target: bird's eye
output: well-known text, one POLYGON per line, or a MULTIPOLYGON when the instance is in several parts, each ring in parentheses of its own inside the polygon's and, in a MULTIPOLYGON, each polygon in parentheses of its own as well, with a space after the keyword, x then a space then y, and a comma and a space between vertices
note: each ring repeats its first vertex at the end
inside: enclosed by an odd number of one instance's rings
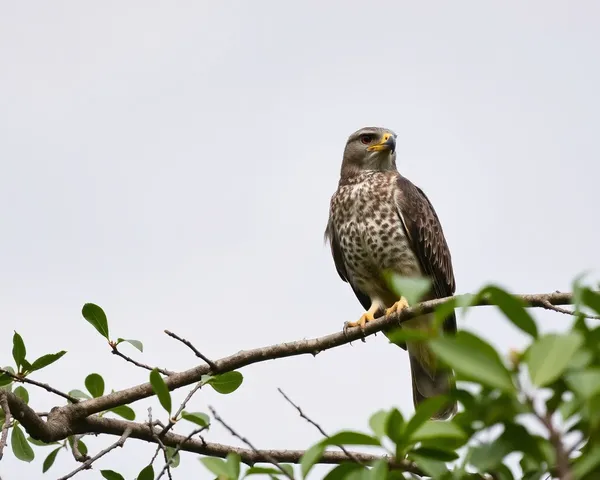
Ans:
POLYGON ((362 135, 360 139, 361 143, 366 144, 364 145, 370 144, 373 140, 373 135, 370 135, 366 134, 368 135, 362 135))

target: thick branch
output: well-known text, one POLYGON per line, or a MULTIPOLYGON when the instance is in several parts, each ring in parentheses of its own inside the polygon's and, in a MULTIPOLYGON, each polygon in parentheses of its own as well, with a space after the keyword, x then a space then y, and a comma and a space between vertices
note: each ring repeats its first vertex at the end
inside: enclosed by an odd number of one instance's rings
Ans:
MULTIPOLYGON (((163 445, 176 448, 180 446, 180 450, 211 456, 225 458, 229 452, 237 453, 245 464, 251 465, 258 463, 269 463, 271 458, 281 463, 298 463, 306 450, 254 450, 216 443, 206 442, 201 439, 193 439, 186 436, 169 432, 162 439, 163 445)), ((78 423, 77 429, 83 431, 116 435, 121 435, 127 428, 131 428, 130 437, 153 443, 157 440, 148 426, 143 424, 110 418, 93 416, 78 423)), ((349 461, 347 456, 344 452, 326 451, 319 463, 330 464, 337 464, 349 461)), ((408 461, 390 463, 393 467, 418 474, 423 474, 416 465, 408 461)), ((357 452, 351 452, 355 457, 365 464, 384 457, 376 455, 357 452)))
POLYGON ((0 436, 0 461, 3 456, 3 451, 7 443, 8 433, 9 424, 11 423, 11 413, 6 396, 2 395, 0 398, 0 407, 4 413, 5 417, 0 436))
MULTIPOLYGON (((428 301, 394 314, 386 318, 382 316, 367 324, 362 331, 358 326, 321 337, 278 344, 240 352, 213 362, 219 373, 235 370, 252 364, 275 359, 307 354, 315 355, 323 351, 331 349, 374 334, 391 326, 400 324, 420 315, 433 312, 437 307, 452 298, 459 298, 459 296, 428 301)), ((64 413, 80 418, 118 406, 131 403, 155 395, 149 382, 100 397, 61 407, 64 413)), ((211 372, 211 366, 203 364, 183 372, 172 374, 164 380, 171 391, 201 380, 201 376, 211 372)), ((572 304, 572 294, 556 292, 548 294, 515 295, 529 307, 539 307, 546 308, 547 303, 554 305, 572 304)), ((489 305, 488 299, 481 299, 475 306, 489 305)))

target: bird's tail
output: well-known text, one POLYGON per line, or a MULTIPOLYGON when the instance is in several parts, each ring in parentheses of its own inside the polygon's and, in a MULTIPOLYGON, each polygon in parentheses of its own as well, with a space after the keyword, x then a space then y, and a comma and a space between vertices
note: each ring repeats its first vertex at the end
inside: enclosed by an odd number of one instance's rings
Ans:
MULTIPOLYGON (((409 355, 411 370, 412 382, 413 400, 415 408, 422 402, 428 398, 438 395, 448 393, 455 383, 455 378, 452 370, 440 368, 435 355, 431 349, 425 344, 421 342, 417 343, 407 342, 407 348, 409 355)), ((430 418, 437 420, 446 420, 457 412, 457 404, 455 400, 446 404, 430 418)))

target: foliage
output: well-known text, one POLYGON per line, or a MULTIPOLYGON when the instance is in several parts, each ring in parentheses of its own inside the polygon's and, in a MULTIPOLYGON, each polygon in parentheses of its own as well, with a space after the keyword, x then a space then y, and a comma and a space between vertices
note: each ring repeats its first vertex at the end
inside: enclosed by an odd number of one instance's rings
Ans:
MULTIPOLYGON (((600 314, 600 295, 577 279, 573 288, 575 308, 570 327, 559 333, 543 333, 523 301, 496 285, 488 285, 476 294, 453 298, 436 308, 436 325, 429 331, 413 331, 400 327, 384 332, 393 344, 408 340, 427 342, 444 366, 455 371, 458 385, 449 395, 428 399, 407 419, 397 408, 375 411, 368 420, 369 430, 364 432, 344 430, 333 434, 308 447, 297 465, 274 462, 245 466, 242 457, 232 450, 225 458, 200 456, 201 465, 220 480, 234 480, 259 475, 275 478, 306 478, 327 452, 344 447, 345 457, 329 470, 325 480, 349 479, 390 480, 419 477, 440 479, 485 478, 484 473, 500 480, 524 479, 537 480, 551 476, 579 480, 600 478, 600 325, 585 318, 588 313, 600 314), (493 305, 517 328, 527 335, 529 343, 523 351, 512 351, 506 359, 489 342, 472 332, 461 330, 454 336, 444 335, 440 325, 452 310, 481 304, 493 305), (459 413, 449 421, 433 421, 429 418, 447 402, 456 400, 460 404, 459 413), (354 455, 364 447, 380 455, 371 461, 358 460, 354 455)), ((12 393, 26 404, 30 404, 32 392, 28 379, 32 373, 48 367, 65 355, 65 351, 42 355, 30 363, 24 339, 14 331, 12 354, 14 364, 0 369, 0 388, 12 393)), ((8 425, 9 440, 6 445, 18 460, 32 462, 40 448, 52 447, 40 468, 46 473, 62 450, 71 450, 86 457, 88 449, 80 437, 71 436, 58 442, 45 443, 30 437, 19 419, 12 417, 8 425)), ((213 420, 207 413, 186 411, 184 403, 179 409, 173 404, 168 372, 148 367, 150 385, 164 411, 169 428, 187 425, 197 433, 209 428, 213 420)), ((88 302, 82 309, 82 315, 108 343, 114 354, 124 342, 142 353, 144 345, 138 340, 120 338, 111 341, 108 317, 100 306, 88 302)), ((230 394, 239 389, 244 379, 239 371, 212 371, 201 378, 194 391, 208 385, 220 394, 230 394)), ((105 378, 94 371, 83 380, 84 389, 73 389, 68 393, 69 403, 102 398, 107 395, 105 378)), ((413 304, 428 288, 427 282, 387 278, 413 304)), ((153 461, 138 465, 138 480, 152 480, 163 468, 153 461)), ((100 417, 112 413, 132 422, 137 417, 131 406, 123 404, 98 413, 100 417)), ((164 457, 171 469, 179 465, 179 448, 164 447, 164 457)), ((99 472, 103 478, 112 480, 124 479, 122 474, 105 468, 99 472)), ((0 408, 0 426, 6 421, 4 410, 0 408)))

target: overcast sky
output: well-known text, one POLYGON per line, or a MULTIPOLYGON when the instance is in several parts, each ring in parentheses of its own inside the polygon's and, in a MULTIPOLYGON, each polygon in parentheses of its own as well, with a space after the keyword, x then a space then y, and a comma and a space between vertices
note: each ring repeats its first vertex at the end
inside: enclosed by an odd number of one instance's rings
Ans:
MULTIPOLYGON (((440 217, 451 250, 459 294, 473 291, 492 280, 518 293, 568 290, 575 274, 600 267, 597 193, 600 119, 599 3, 591 2, 414 2, 237 1, 123 2, 1 2, 0 10, 0 316, 4 333, 0 338, 1 364, 10 364, 13 328, 25 338, 29 359, 65 348, 69 354, 34 377, 63 390, 82 388, 85 375, 96 371, 107 379, 107 388, 121 389, 147 380, 148 374, 118 359, 79 312, 86 301, 105 308, 113 337, 137 338, 145 343, 143 355, 124 345, 123 350, 144 362, 176 370, 196 365, 195 356, 161 332, 167 327, 190 340, 213 359, 245 349, 332 333, 363 312, 349 286, 340 280, 322 237, 347 135, 365 125, 385 126, 398 133, 398 169, 427 193, 440 217)), ((228 397, 206 390, 195 396, 188 410, 206 412, 209 405, 260 448, 307 448, 319 439, 319 435, 275 391, 280 387, 330 433, 343 428, 367 429, 370 413, 395 406, 407 414, 413 411, 407 354, 379 336, 312 357, 297 357, 244 368, 244 386, 228 397)), ((459 318, 459 326, 479 333, 503 351, 524 345, 524 337, 488 307, 459 318)), ((113 468, 132 479, 151 458, 154 447, 133 442, 97 463, 96 468, 113 468)), ((9 451, 0 465, 2 479, 41 478, 41 461, 50 449, 35 448, 38 456, 32 465, 17 461, 9 451)), ((175 478, 212 478, 193 455, 185 455, 175 478)), ((57 397, 30 388, 32 406, 41 411, 63 402, 57 397)), ((547 312, 536 312, 546 330, 565 328, 570 318, 547 312)), ((77 465, 64 451, 46 479, 64 475, 77 465)), ((225 430, 216 425, 205 439, 239 445, 225 430)), ((115 439, 86 440, 94 452, 115 439)), ((134 405, 140 420, 153 402, 142 401, 134 405)), ((78 474, 79 479, 100 479, 96 469, 78 474)), ((312 478, 320 478, 329 468, 316 469, 312 478)))

